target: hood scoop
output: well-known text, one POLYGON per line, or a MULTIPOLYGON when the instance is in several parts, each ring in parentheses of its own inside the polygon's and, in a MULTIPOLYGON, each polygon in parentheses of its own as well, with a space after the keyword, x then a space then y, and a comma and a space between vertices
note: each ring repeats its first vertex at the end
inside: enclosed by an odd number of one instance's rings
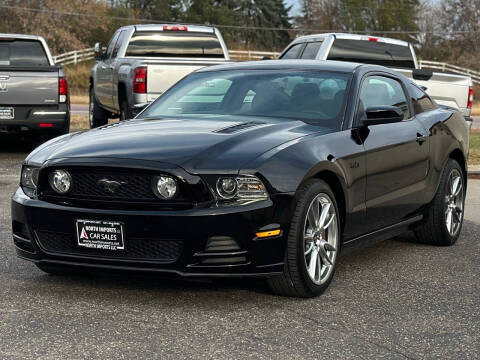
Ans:
POLYGON ((242 123, 227 127, 221 129, 215 130, 212 132, 223 134, 230 134, 238 132, 248 128, 264 125, 266 123, 260 122, 245 122, 247 123, 242 123))

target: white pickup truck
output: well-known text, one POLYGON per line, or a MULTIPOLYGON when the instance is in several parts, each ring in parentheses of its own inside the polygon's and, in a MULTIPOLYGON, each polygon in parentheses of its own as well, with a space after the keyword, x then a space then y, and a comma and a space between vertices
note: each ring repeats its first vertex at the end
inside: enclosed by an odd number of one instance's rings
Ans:
POLYGON ((312 59, 345 61, 383 65, 392 68, 415 81, 419 85, 425 88, 428 95, 434 99, 438 104, 458 109, 469 122, 473 100, 473 84, 469 76, 419 69, 417 58, 413 46, 407 42, 395 39, 362 35, 335 33, 325 33, 299 37, 289 44, 281 54, 279 59, 312 59))
POLYGON ((90 97, 89 118, 91 129, 108 123, 108 118, 120 117, 121 121, 133 116, 149 103, 154 100, 174 84, 188 74, 202 67, 228 62, 230 60, 227 48, 218 29, 212 27, 188 25, 155 24, 153 25, 133 25, 123 27, 117 30, 111 39, 105 51, 100 43, 95 44, 96 63, 92 69, 90 80, 90 97))

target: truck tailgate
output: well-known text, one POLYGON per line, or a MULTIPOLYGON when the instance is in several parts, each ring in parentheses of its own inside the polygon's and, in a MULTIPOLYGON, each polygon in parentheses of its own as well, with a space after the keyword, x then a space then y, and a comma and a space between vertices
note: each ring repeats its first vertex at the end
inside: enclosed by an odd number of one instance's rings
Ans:
POLYGON ((224 60, 215 61, 178 61, 158 60, 156 61, 150 61, 146 62, 147 68, 147 85, 148 101, 153 101, 160 95, 181 79, 192 72, 202 67, 228 63, 224 60))
POLYGON ((32 71, 25 69, 20 69, 16 70, 10 67, 8 70, 0 68, 0 105, 53 105, 58 103, 58 68, 47 68, 43 70, 36 69, 32 71))
MULTIPOLYGON (((469 92, 469 87, 472 86, 471 79, 466 76, 446 73, 434 72, 432 76, 429 80, 420 80, 414 79, 416 84, 426 87, 426 92, 439 104, 448 106, 459 109, 464 116, 470 116, 470 111, 467 107, 469 92)), ((400 69, 394 69, 409 78, 413 79, 412 70, 400 69)))

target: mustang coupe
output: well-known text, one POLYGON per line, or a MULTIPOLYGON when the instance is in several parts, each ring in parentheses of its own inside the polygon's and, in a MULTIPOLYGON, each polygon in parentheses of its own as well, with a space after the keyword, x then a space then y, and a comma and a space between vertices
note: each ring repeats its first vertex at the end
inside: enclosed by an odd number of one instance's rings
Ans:
POLYGON ((292 296, 311 297, 322 293, 331 281, 338 263, 340 251, 357 244, 381 240, 413 229, 418 241, 435 245, 453 245, 461 233, 467 178, 466 174, 469 137, 468 124, 455 109, 438 106, 423 90, 406 77, 382 66, 326 61, 281 60, 222 65, 205 68, 184 78, 133 119, 87 131, 64 135, 41 145, 27 157, 22 168, 20 186, 12 198, 13 239, 19 257, 33 262, 46 273, 63 274, 71 270, 135 270, 191 276, 223 277, 246 276, 264 277, 275 293, 292 296))

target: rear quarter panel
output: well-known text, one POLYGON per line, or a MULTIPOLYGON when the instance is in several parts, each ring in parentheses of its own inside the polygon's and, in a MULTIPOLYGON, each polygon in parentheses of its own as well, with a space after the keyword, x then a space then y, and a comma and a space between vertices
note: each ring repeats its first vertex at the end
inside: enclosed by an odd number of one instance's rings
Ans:
POLYGON ((460 164, 466 171, 467 167, 467 163, 469 148, 469 126, 461 114, 456 111, 439 108, 435 110, 418 114, 417 117, 423 124, 429 133, 430 139, 430 162, 427 193, 427 201, 431 202, 437 190, 442 172, 448 159, 454 151, 460 150, 464 159, 463 164, 460 164))

